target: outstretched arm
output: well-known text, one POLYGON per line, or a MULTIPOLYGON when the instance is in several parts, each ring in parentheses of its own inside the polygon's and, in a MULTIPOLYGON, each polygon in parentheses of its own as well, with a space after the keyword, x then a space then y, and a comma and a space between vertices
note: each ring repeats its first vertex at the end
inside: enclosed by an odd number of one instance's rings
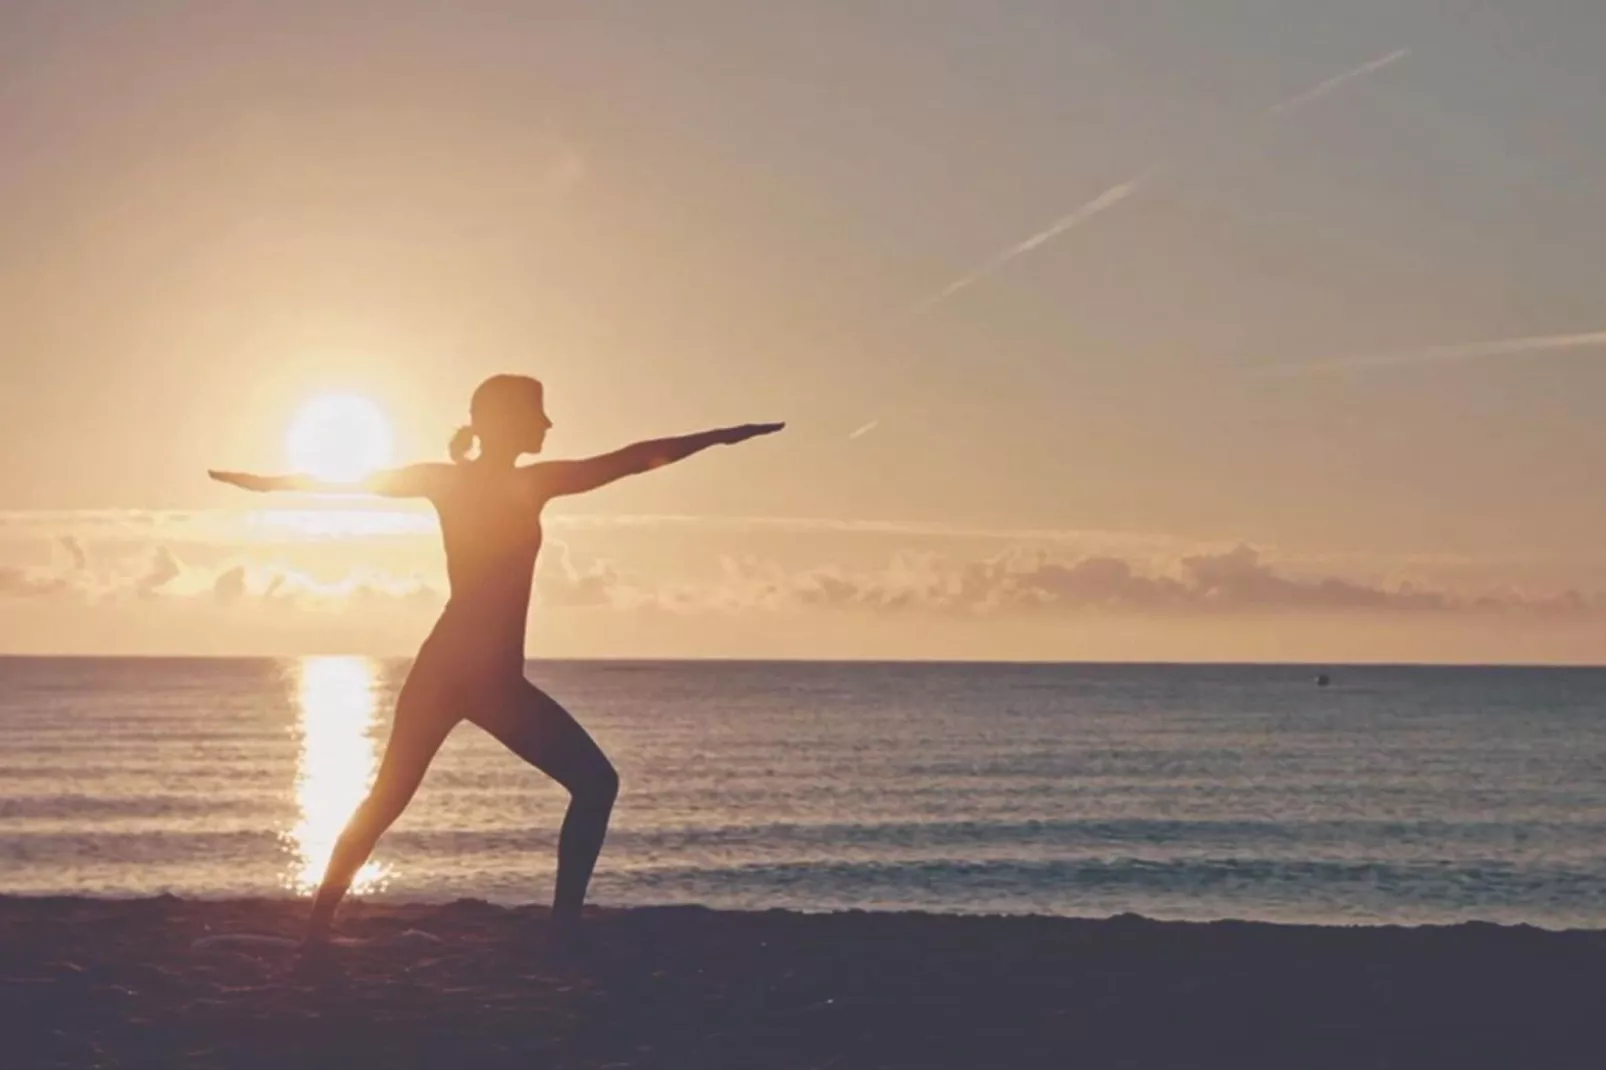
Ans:
POLYGON ((682 436, 640 442, 609 453, 581 460, 545 462, 529 466, 528 470, 537 477, 544 493, 550 496, 579 494, 605 485, 623 477, 648 471, 683 459, 714 445, 729 445, 782 430, 784 423, 743 425, 682 436))
POLYGON ((451 467, 443 464, 419 464, 377 473, 365 479, 349 482, 331 482, 304 475, 265 476, 246 473, 209 470, 208 475, 214 480, 255 492, 288 491, 323 493, 366 493, 395 498, 430 497, 440 484, 443 471, 451 467))

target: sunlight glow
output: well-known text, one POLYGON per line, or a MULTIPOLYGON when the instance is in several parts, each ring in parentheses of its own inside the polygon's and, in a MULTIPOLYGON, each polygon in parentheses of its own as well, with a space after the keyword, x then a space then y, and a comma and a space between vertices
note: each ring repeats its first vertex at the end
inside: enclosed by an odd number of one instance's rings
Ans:
POLYGON ((274 509, 254 510, 244 514, 241 521, 244 537, 257 537, 275 540, 289 538, 319 541, 331 538, 363 536, 367 537, 432 535, 440 530, 435 514, 423 508, 376 507, 320 509, 274 509))
MULTIPOLYGON (((315 891, 339 835, 369 787, 376 770, 376 751, 372 733, 377 717, 377 668, 370 660, 360 657, 311 657, 299 662, 298 702, 300 717, 296 727, 300 743, 296 796, 302 818, 287 834, 296 857, 284 884, 291 890, 305 895, 315 891)), ((388 882, 388 870, 372 859, 357 872, 350 889, 354 895, 379 890, 388 882)))
POLYGON ((353 483, 390 464, 392 455, 392 435, 388 422, 378 407, 368 399, 351 395, 325 395, 308 402, 296 415, 286 435, 285 447, 289 461, 296 471, 334 483, 353 483))

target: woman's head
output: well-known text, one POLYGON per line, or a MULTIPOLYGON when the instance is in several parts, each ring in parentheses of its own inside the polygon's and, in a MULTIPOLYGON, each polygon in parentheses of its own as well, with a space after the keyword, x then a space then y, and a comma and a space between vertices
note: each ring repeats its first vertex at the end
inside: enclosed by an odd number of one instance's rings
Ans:
POLYGON ((514 456, 541 451, 547 431, 553 426, 544 409, 544 390, 539 380, 526 376, 503 374, 486 379, 475 391, 470 402, 470 424, 460 429, 452 438, 449 449, 454 462, 464 462, 477 441, 481 452, 514 456))

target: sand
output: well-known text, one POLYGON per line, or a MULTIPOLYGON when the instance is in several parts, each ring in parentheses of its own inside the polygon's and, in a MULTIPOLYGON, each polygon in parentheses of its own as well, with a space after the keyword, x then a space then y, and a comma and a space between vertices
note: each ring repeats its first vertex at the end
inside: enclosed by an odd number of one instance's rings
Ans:
POLYGON ((691 908, 604 910, 588 920, 594 945, 577 964, 547 963, 539 947, 546 911, 465 901, 443 906, 349 905, 340 931, 364 943, 338 949, 336 967, 323 975, 297 974, 282 946, 234 947, 205 937, 244 932, 296 936, 305 902, 0 898, 0 1066, 367 1068, 572 1067, 776 1068, 931 1067, 1401 1068, 1405 1067, 1606 1067, 1606 934, 1472 924, 1438 928, 1355 928, 1156 922, 1130 916, 1101 920, 886 914, 727 913, 691 908))

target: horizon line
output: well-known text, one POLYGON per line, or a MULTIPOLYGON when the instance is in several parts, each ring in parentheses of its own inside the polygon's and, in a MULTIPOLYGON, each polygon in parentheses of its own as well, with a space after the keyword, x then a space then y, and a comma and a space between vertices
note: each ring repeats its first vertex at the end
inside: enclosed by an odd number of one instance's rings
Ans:
MULTIPOLYGON (((682 655, 678 656, 578 655, 556 657, 526 654, 523 663, 645 665, 811 665, 836 666, 981 666, 1117 668, 1291 668, 1328 670, 1431 669, 1606 671, 1606 658, 1598 662, 1531 661, 1519 662, 1378 660, 1334 661, 1295 659, 1246 660, 1234 659, 1049 659, 906 657, 842 657, 818 658, 775 656, 682 655)), ((348 651, 295 654, 269 654, 33 653, 0 651, 0 661, 92 661, 278 662, 323 659, 359 659, 382 662, 415 660, 416 653, 373 654, 348 651)))

